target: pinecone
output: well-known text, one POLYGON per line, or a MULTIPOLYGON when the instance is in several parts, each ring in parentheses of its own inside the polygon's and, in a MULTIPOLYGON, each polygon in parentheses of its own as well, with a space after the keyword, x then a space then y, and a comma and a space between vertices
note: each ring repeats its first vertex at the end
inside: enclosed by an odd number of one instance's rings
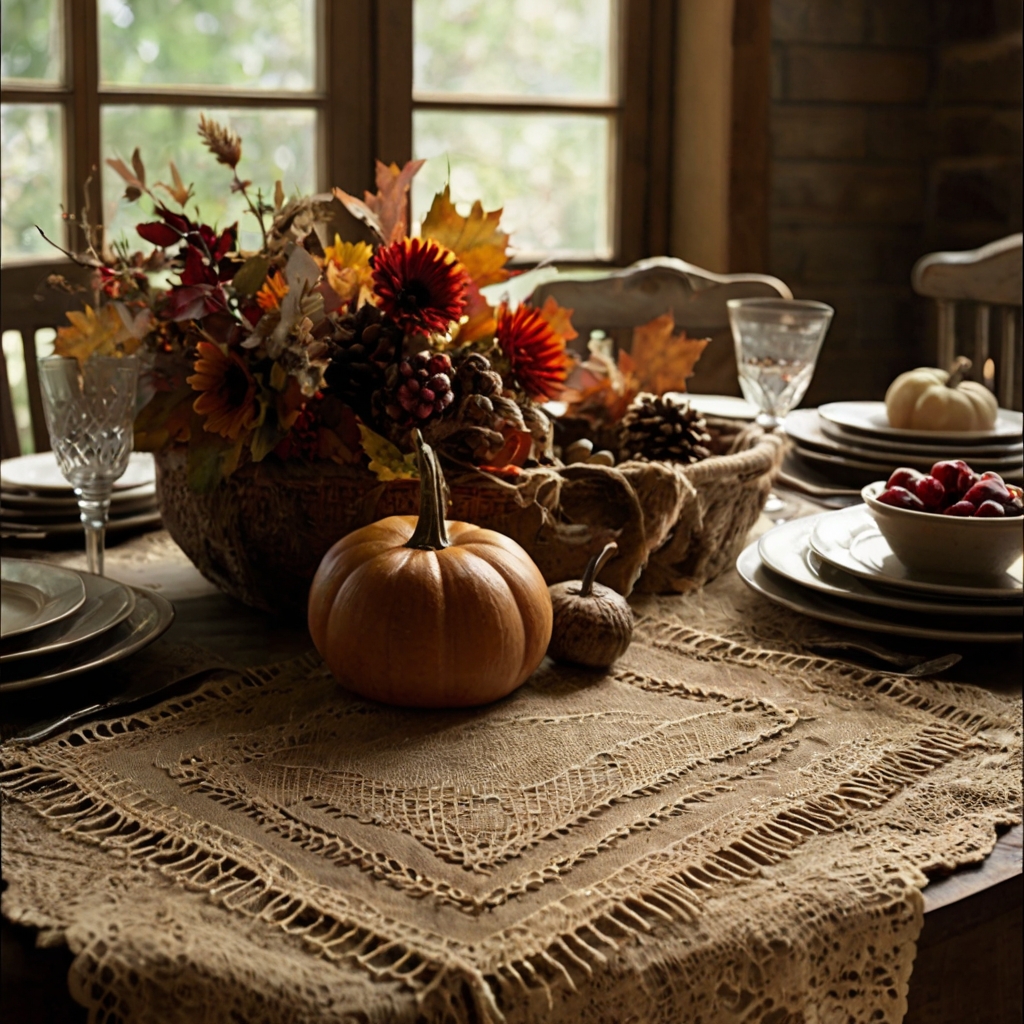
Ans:
POLYGON ((508 430, 526 431, 522 411, 512 399, 504 396, 502 378, 492 367, 488 358, 477 352, 469 352, 459 358, 453 381, 455 403, 451 410, 424 430, 424 439, 440 451, 454 459, 479 464, 486 464, 505 444, 505 435, 508 430))
POLYGON ((619 432, 620 460, 658 461, 665 460, 686 463, 694 463, 708 457, 710 452, 706 445, 710 440, 704 418, 686 402, 677 402, 649 393, 640 393, 632 402, 622 420, 619 432))
POLYGON ((367 302, 356 313, 333 317, 335 326, 329 341, 329 353, 331 361, 324 375, 328 388, 364 419, 370 415, 372 394, 384 385, 387 367, 398 362, 401 355, 403 340, 402 331, 377 308, 367 302))
POLYGON ((452 387, 453 370, 450 358, 445 354, 423 350, 388 370, 384 395, 384 410, 390 418, 400 425, 417 425, 438 416, 456 399, 452 387))

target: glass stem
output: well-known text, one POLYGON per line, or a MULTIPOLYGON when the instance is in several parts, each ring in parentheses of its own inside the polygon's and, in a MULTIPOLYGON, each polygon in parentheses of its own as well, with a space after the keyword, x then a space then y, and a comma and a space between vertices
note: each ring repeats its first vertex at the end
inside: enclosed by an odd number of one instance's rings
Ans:
POLYGON ((109 484, 104 487, 93 484, 83 486, 76 489, 81 520, 85 531, 85 540, 88 568, 89 572, 100 576, 104 576, 104 563, 105 529, 110 505, 111 489, 109 484))

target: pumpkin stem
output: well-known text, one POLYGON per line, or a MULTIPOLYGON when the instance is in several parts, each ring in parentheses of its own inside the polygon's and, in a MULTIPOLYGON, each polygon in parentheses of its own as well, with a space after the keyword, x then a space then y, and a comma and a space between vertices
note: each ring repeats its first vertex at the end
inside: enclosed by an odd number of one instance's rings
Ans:
POLYGON ((969 358, 962 356, 957 356, 954 360, 949 371, 949 376, 946 382, 946 386, 950 388, 956 388, 961 382, 967 371, 971 369, 972 362, 969 358))
POLYGON ((617 543, 612 541, 605 545, 601 552, 592 557, 587 566, 582 581, 579 596, 590 596, 596 577, 606 563, 618 550, 617 543))
POLYGON ((420 430, 415 430, 415 441, 418 457, 420 481, 420 504, 418 520, 413 534, 404 547, 427 550, 440 550, 450 545, 445 519, 447 504, 447 487, 435 453, 430 445, 424 442, 420 430))

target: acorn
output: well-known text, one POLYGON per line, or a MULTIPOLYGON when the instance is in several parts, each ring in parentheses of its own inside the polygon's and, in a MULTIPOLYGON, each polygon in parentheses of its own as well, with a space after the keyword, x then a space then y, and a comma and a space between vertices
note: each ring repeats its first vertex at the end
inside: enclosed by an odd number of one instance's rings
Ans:
POLYGON ((610 588, 594 581, 604 564, 618 551, 616 542, 610 542, 588 564, 582 580, 562 582, 549 587, 553 608, 553 631, 547 654, 555 660, 598 668, 607 668, 625 652, 631 641, 634 625, 633 613, 625 598, 610 588))

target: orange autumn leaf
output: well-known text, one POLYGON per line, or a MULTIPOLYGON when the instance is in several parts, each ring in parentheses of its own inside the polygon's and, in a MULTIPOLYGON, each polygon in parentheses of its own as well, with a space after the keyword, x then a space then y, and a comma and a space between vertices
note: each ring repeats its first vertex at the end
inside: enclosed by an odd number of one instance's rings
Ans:
POLYGON ((510 275, 505 266, 508 259, 507 250, 509 235, 498 228, 502 209, 485 212, 479 200, 474 202, 467 218, 460 215, 450 198, 450 189, 447 184, 443 191, 436 195, 421 227, 421 236, 433 239, 454 252, 473 280, 480 287, 505 281, 510 275))
POLYGON ((631 355, 636 374, 644 389, 660 395, 670 391, 686 392, 686 379, 693 375, 695 367, 710 339, 690 339, 684 331, 678 335, 674 334, 675 326, 674 315, 670 312, 634 329, 631 355))
POLYGON ((352 215, 365 223, 378 234, 385 244, 390 244, 406 236, 408 232, 408 193, 413 178, 425 161, 421 159, 407 162, 401 169, 394 163, 387 165, 378 160, 376 164, 376 182, 378 190, 375 195, 367 191, 362 201, 339 188, 334 188, 333 193, 352 215))
POLYGON ((572 327, 571 318, 574 310, 566 307, 561 307, 553 297, 549 296, 540 310, 540 314, 548 323, 556 334, 567 342, 578 337, 578 332, 572 327))
POLYGON ((466 304, 463 315, 466 320, 459 326, 458 339, 459 344, 466 344, 493 336, 497 327, 495 309, 487 303, 475 281, 471 280, 466 293, 466 304))
POLYGON ((109 356, 122 351, 130 355, 139 345, 142 338, 136 337, 115 304, 111 303, 95 310, 87 304, 83 311, 70 311, 65 314, 71 325, 58 329, 54 347, 55 354, 78 359, 81 364, 92 355, 109 356))

